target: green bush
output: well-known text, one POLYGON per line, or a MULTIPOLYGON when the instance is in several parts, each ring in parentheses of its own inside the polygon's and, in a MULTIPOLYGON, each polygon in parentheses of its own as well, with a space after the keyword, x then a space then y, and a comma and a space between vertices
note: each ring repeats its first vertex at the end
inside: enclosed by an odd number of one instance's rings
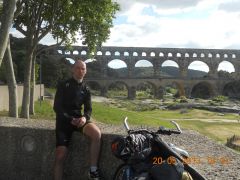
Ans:
POLYGON ((220 95, 221 96, 217 96, 212 99, 213 101, 218 102, 223 102, 229 99, 228 98, 228 97, 220 95))
POLYGON ((177 93, 177 89, 170 87, 166 87, 166 92, 172 94, 176 94, 177 93))
POLYGON ((182 103, 187 103, 188 101, 186 97, 184 96, 180 96, 180 98, 179 102, 182 103))

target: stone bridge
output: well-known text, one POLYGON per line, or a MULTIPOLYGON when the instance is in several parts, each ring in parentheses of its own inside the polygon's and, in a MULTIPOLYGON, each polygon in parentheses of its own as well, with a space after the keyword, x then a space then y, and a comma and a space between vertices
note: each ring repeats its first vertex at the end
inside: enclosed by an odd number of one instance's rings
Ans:
MULTIPOLYGON (((240 50, 209 49, 196 49, 174 48, 157 48, 135 47, 114 47, 106 46, 99 48, 98 47, 93 59, 97 60, 98 71, 102 75, 98 77, 89 77, 85 80, 90 84, 95 83, 101 90, 101 95, 105 96, 110 86, 115 83, 121 83, 128 89, 128 99, 134 99, 136 95, 136 91, 139 85, 143 83, 147 83, 151 86, 156 98, 162 98, 166 86, 174 85, 178 90, 181 95, 189 97, 193 96, 194 92, 200 88, 204 89, 209 97, 217 95, 229 95, 240 98, 236 88, 233 90, 235 85, 234 83, 239 79, 240 65, 240 50), (189 78, 187 75, 190 64, 197 61, 203 62, 210 69, 206 76, 199 78, 189 78), (108 75, 109 63, 115 60, 120 60, 126 64, 126 72, 124 77, 112 77, 108 75), (152 75, 145 77, 135 77, 134 72, 136 68, 136 64, 141 60, 148 61, 152 67, 152 75), (177 77, 163 77, 161 73, 162 64, 167 61, 172 61, 178 66, 179 74, 177 77), (218 77, 218 67, 223 61, 231 63, 235 71, 231 76, 231 78, 223 78, 218 77), (235 92, 228 92, 231 91, 235 92)), ((87 60, 89 59, 87 46, 73 46, 71 50, 69 50, 64 46, 60 46, 45 52, 45 55, 54 57, 55 58, 70 58, 74 60, 79 59, 87 60)))

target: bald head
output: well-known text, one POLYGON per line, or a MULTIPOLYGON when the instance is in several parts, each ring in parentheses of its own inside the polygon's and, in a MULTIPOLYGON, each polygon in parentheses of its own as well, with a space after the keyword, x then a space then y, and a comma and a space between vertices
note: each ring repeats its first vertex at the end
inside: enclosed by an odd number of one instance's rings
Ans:
POLYGON ((79 60, 75 61, 75 62, 72 69, 73 77, 77 80, 82 80, 85 75, 87 70, 86 69, 86 64, 85 62, 81 60, 79 60))
POLYGON ((84 61, 80 60, 76 60, 74 64, 73 63, 73 68, 76 66, 85 66, 86 68, 86 63, 84 61))

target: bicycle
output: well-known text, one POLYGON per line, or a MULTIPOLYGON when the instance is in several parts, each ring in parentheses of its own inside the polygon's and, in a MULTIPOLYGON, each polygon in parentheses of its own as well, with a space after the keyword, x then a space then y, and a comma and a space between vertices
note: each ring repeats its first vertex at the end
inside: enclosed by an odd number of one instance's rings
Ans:
POLYGON ((127 120, 127 116, 124 120, 124 126, 127 131, 127 136, 117 138, 113 141, 111 145, 112 153, 119 159, 123 160, 123 164, 120 165, 115 172, 113 180, 157 180, 164 176, 160 173, 165 174, 168 172, 166 180, 176 180, 180 179, 184 176, 188 176, 189 179, 198 180, 204 180, 207 179, 203 176, 196 170, 187 163, 186 164, 186 160, 189 156, 188 152, 172 144, 166 142, 159 136, 162 135, 181 134, 182 131, 177 123, 173 121, 171 121, 177 129, 168 129, 162 126, 156 131, 147 130, 143 128, 135 130, 131 130, 128 125, 127 120))

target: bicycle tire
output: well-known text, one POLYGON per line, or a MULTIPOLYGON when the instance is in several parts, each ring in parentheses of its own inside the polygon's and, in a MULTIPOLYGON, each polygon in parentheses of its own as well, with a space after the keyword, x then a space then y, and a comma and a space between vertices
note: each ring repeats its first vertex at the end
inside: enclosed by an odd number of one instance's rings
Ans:
POLYGON ((126 173, 127 170, 131 171, 128 173, 131 173, 132 172, 131 167, 127 164, 121 164, 117 169, 114 175, 114 176, 113 180, 131 180, 132 178, 131 174, 128 174, 130 175, 126 177, 125 173, 126 173))

